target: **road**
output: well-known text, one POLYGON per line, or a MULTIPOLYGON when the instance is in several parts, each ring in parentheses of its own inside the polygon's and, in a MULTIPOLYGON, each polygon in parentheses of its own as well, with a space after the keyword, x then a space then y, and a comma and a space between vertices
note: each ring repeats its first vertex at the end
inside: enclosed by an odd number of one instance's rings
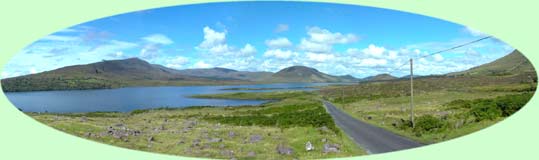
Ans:
POLYGON ((324 105, 329 113, 333 118, 336 124, 349 136, 359 145, 364 149, 370 154, 389 152, 394 151, 423 146, 421 144, 390 132, 386 130, 366 123, 358 120, 338 109, 332 104, 326 101, 323 101, 324 105))

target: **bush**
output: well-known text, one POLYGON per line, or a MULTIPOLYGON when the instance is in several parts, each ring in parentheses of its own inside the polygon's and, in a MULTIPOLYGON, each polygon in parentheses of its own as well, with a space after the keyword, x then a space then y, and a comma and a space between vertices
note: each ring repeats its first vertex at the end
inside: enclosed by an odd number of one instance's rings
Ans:
POLYGON ((424 115, 417 118, 414 130, 414 132, 419 133, 429 133, 442 131, 447 128, 447 123, 440 119, 431 115, 424 115))
POLYGON ((477 103, 473 103, 471 106, 471 109, 469 113, 475 117, 477 122, 488 119, 489 120, 493 120, 497 118, 498 117, 502 116, 502 111, 501 109, 497 107, 496 103, 492 100, 485 100, 477 103))
POLYGON ((532 95, 531 93, 525 93, 523 94, 509 95, 496 98, 496 106, 501 109, 502 113, 502 116, 509 116, 517 111, 525 105, 530 99, 532 95))

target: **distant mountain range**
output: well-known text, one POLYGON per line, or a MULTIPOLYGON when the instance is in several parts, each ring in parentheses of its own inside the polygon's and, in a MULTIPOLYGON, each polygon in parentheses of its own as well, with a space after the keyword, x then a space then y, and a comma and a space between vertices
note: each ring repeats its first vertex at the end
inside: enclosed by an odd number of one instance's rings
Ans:
MULTIPOLYGON (((4 79, 1 80, 3 90, 8 92, 27 91, 56 90, 70 90, 91 89, 114 88, 132 86, 188 85, 209 85, 232 84, 272 83, 283 82, 353 82, 376 81, 384 81, 408 78, 410 76, 396 77, 389 74, 381 74, 360 79, 354 77, 349 75, 339 76, 330 75, 309 67, 303 66, 294 66, 285 68, 275 73, 269 72, 258 72, 240 71, 224 68, 192 69, 178 70, 165 67, 160 65, 152 64, 137 58, 128 58, 130 59, 103 61, 89 64, 69 66, 49 71, 28 75, 4 79)), ((487 76, 506 75, 530 72, 534 72, 534 69, 530 62, 519 52, 515 50, 514 52, 493 62, 475 67, 466 71, 450 73, 445 76, 469 75, 474 76, 487 76)))
POLYGON ((240 71, 223 68, 193 69, 178 70, 165 67, 160 65, 152 64, 137 58, 128 58, 130 59, 103 61, 89 64, 69 66, 49 71, 39 73, 4 79, 2 79, 2 89, 8 92, 31 91, 56 90, 70 90, 93 89, 114 88, 130 86, 148 86, 171 85, 209 85, 232 84, 271 83, 282 82, 356 82, 360 80, 351 76, 334 76, 320 72, 315 69, 303 66, 294 66, 283 69, 277 73, 267 72, 256 72, 240 71))

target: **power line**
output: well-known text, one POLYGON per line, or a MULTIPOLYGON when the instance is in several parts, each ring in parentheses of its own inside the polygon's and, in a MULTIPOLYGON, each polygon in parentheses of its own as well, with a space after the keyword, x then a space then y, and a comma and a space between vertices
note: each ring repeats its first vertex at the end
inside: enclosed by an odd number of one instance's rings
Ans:
POLYGON ((493 37, 491 36, 487 36, 473 41, 472 41, 462 44, 456 46, 443 50, 439 51, 426 55, 419 57, 419 58, 423 58, 437 54, 448 51, 463 47, 471 44, 476 43, 480 41, 488 39, 493 37))
MULTIPOLYGON (((445 52, 459 48, 479 42, 493 37, 491 36, 487 36, 465 43, 449 48, 435 52, 434 52, 430 54, 424 55, 420 57, 414 59, 418 59, 427 57, 444 52, 445 52)), ((408 62, 410 61, 406 61, 406 62, 399 66, 393 69, 388 73, 391 74, 392 74, 400 69, 404 66, 410 63, 408 62)))

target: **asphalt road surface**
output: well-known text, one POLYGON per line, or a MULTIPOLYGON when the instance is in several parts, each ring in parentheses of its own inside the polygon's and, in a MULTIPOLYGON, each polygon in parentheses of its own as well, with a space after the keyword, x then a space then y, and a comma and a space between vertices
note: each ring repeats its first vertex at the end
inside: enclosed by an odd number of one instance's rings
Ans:
POLYGON ((422 144, 408 139, 390 132, 381 128, 374 126, 358 120, 338 109, 332 104, 324 100, 323 102, 327 110, 333 118, 336 124, 361 147, 371 154, 388 152, 412 148, 418 147, 422 146, 422 144))

